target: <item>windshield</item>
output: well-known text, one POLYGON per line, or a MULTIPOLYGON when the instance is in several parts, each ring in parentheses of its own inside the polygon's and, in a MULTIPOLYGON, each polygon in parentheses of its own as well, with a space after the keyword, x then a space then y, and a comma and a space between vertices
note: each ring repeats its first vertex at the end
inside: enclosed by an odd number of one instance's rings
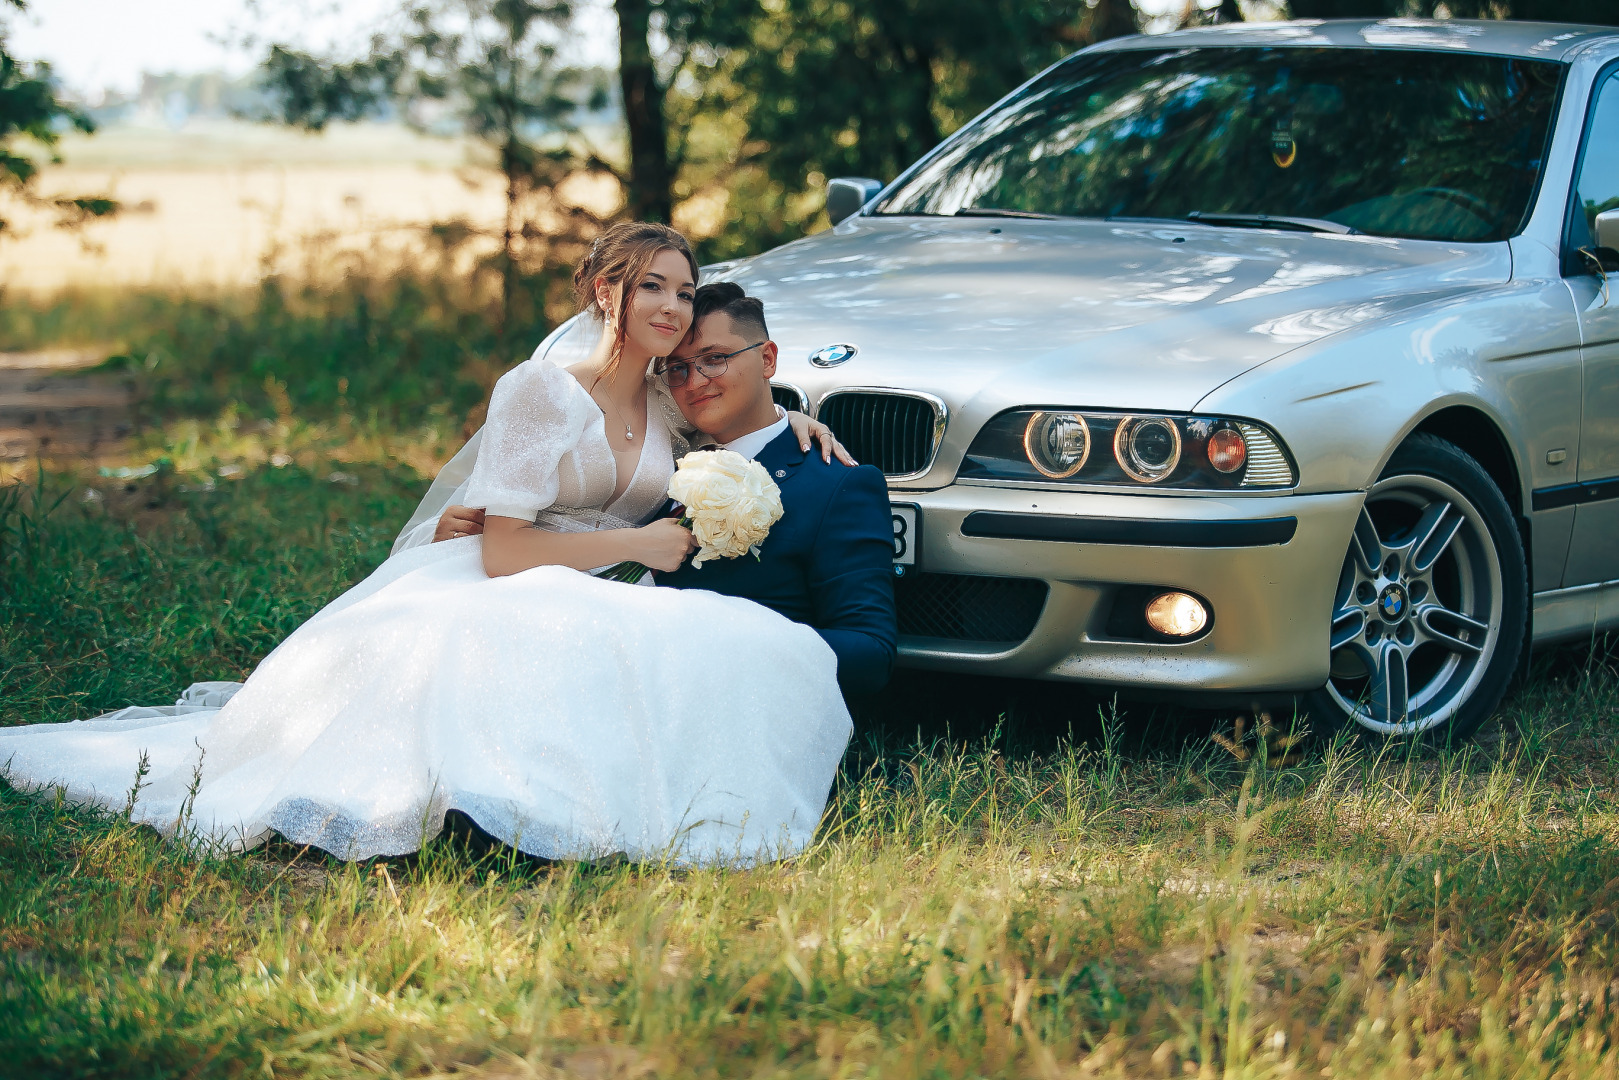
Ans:
POLYGON ((1501 241, 1517 232, 1526 214, 1547 145, 1563 66, 1554 63, 1479 55, 1362 49, 1221 47, 1080 54, 977 122, 876 208, 878 213, 948 215, 1001 210, 1040 215, 1180 219, 1231 214, 1234 224, 1264 224, 1261 217, 1332 223, 1369 234, 1452 241, 1501 241))

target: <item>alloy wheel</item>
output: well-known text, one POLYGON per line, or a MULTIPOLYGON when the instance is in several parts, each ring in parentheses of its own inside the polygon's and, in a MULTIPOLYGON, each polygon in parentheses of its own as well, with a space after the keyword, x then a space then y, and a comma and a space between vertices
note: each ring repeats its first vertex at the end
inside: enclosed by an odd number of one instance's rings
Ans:
POLYGON ((1387 735, 1422 733, 1448 722, 1464 707, 1486 675, 1499 643, 1505 592, 1500 559, 1482 514, 1459 490, 1437 478, 1419 474, 1389 476, 1371 488, 1355 528, 1336 592, 1331 628, 1331 675, 1324 689, 1345 716, 1366 729, 1387 735))

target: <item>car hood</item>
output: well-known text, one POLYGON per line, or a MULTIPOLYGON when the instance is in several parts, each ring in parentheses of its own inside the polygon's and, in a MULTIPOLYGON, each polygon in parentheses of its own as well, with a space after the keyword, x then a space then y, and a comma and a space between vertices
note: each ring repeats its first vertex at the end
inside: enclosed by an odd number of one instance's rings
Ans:
POLYGON ((1187 410, 1225 381, 1311 341, 1511 277, 1511 259, 1507 244, 1461 244, 1160 223, 972 218, 860 217, 759 256, 713 267, 706 277, 737 282, 766 302, 767 321, 781 350, 777 379, 800 386, 814 399, 835 386, 888 386, 930 391, 959 407, 986 412, 1018 404, 1063 404, 1104 408, 1187 410), (808 353, 830 343, 853 343, 859 354, 829 371, 808 364, 808 353))

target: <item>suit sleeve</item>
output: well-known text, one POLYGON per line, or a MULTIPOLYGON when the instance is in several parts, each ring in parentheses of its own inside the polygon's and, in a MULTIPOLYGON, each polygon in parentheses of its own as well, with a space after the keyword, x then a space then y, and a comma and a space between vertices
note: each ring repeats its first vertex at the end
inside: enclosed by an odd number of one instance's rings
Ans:
POLYGON ((885 479, 874 466, 847 469, 826 509, 811 557, 810 588, 814 606, 813 625, 837 655, 839 684, 846 694, 872 693, 887 683, 896 653, 897 628, 892 579, 892 516, 885 479))

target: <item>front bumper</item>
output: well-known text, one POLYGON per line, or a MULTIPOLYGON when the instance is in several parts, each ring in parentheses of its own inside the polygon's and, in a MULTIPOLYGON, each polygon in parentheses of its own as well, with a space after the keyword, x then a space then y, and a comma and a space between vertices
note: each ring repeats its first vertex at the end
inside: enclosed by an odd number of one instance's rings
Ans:
POLYGON ((1163 690, 1300 691, 1322 686, 1329 672, 1329 626, 1334 592, 1364 494, 1360 492, 1260 497, 1110 495, 957 483, 935 491, 890 490, 892 502, 919 507, 921 541, 912 573, 1043 580, 1050 590, 1031 631, 1019 642, 976 641, 905 633, 904 601, 899 649, 901 665, 1019 677, 1085 681, 1163 690), (1185 643, 1121 639, 1107 629, 1120 590, 1132 586, 1170 586, 1205 598, 1214 616, 1204 636, 1185 643))

